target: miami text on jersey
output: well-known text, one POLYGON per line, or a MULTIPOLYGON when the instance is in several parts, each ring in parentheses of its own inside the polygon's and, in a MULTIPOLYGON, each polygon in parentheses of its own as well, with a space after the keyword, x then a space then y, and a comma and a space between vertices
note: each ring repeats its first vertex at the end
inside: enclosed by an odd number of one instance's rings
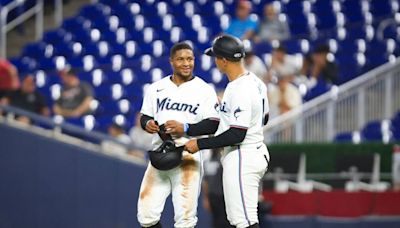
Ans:
POLYGON ((195 105, 195 106, 190 104, 175 102, 171 102, 171 99, 167 97, 160 101, 159 97, 158 99, 157 97, 157 112, 160 111, 164 110, 164 108, 167 110, 174 110, 179 111, 186 112, 186 111, 192 114, 197 115, 197 111, 199 106, 199 104, 195 105))

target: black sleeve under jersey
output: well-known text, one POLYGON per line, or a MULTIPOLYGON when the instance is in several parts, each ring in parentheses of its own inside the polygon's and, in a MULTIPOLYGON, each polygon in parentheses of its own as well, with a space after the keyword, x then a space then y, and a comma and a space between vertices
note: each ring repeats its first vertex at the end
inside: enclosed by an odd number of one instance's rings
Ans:
POLYGON ((205 119, 195 124, 189 124, 189 127, 187 131, 187 135, 192 136, 198 136, 203 135, 214 134, 215 133, 217 129, 219 124, 219 120, 215 119, 205 119))
POLYGON ((153 117, 152 117, 142 114, 140 118, 140 123, 143 130, 145 130, 147 122, 150 120, 153 120, 153 117))
POLYGON ((205 138, 201 138, 197 140, 198 146, 200 150, 204 149, 221 148, 219 147, 231 146, 242 142, 245 138, 248 129, 244 129, 231 127, 226 131, 219 135, 214 137, 205 138))

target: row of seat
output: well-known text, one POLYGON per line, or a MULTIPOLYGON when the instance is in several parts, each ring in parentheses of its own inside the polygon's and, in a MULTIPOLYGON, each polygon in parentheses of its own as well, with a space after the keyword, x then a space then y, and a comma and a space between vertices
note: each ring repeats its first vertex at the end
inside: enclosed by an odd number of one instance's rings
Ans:
MULTIPOLYGON (((236 1, 229 0, 221 1, 187 1, 175 0, 171 1, 101 0, 97 3, 83 7, 75 17, 65 20, 61 27, 45 33, 42 41, 30 44, 25 47, 20 57, 12 60, 21 73, 34 73, 39 90, 43 92, 49 100, 50 105, 58 98, 60 90, 60 82, 56 72, 68 64, 81 70, 78 75, 82 80, 90 83, 94 87, 95 100, 92 105, 94 115, 71 121, 91 129, 103 129, 115 117, 134 120, 134 113, 140 109, 143 93, 147 85, 170 73, 168 50, 177 41, 190 40, 195 48, 196 56, 196 65, 195 72, 218 89, 223 89, 228 81, 215 67, 210 58, 200 54, 211 42, 213 37, 228 25, 235 13, 236 1)), ((285 0, 281 2, 274 1, 280 8, 282 18, 288 20, 294 38, 284 42, 290 53, 303 55, 313 50, 315 46, 323 42, 329 44, 333 56, 338 63, 342 73, 340 83, 347 81, 368 70, 388 61, 392 61, 398 54, 400 45, 397 33, 380 40, 377 36, 377 21, 395 16, 398 10, 395 0, 381 0, 382 10, 376 7, 377 1, 353 0, 342 1, 306 0, 285 0), (302 35, 304 39, 296 39, 302 35)), ((304 100, 309 100, 331 89, 331 85, 321 80, 304 93, 304 100)), ((268 63, 274 43, 261 43, 254 46, 255 53, 268 63)), ((254 17, 260 19, 262 15, 262 7, 267 1, 254 0, 254 17)))
POLYGON ((400 112, 396 113, 391 120, 376 120, 368 122, 361 130, 352 132, 341 132, 335 136, 335 142, 344 142, 359 143, 363 141, 375 141, 387 143, 391 141, 400 141, 400 112))

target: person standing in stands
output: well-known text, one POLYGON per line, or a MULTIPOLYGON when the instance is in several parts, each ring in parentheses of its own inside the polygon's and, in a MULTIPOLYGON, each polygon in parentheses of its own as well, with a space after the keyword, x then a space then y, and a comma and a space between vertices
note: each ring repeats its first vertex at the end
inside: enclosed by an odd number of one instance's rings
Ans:
POLYGON ((251 39, 253 36, 256 30, 257 26, 257 21, 251 18, 250 14, 252 9, 251 2, 246 0, 239 0, 238 3, 236 10, 236 18, 232 19, 230 24, 226 30, 223 33, 228 34, 236 37, 240 39, 251 39))
POLYGON ((92 86, 85 82, 81 82, 77 76, 75 71, 71 68, 72 69, 67 69, 60 72, 60 75, 63 82, 63 85, 60 96, 53 107, 53 110, 55 114, 65 117, 73 118, 80 117, 91 112, 90 104, 93 99, 93 91, 92 86))
POLYGON ((0 98, 1 98, 8 94, 10 91, 14 91, 18 89, 20 85, 19 77, 18 76, 18 72, 15 66, 6 59, 4 59, 0 58, 0 98))
MULTIPOLYGON (((47 106, 45 98, 40 92, 36 90, 36 86, 33 75, 28 75, 23 79, 22 83, 21 88, 15 91, 9 92, 1 101, 2 104, 8 105, 23 109, 30 112, 45 116, 49 116, 50 112, 47 106)), ((30 117, 20 115, 15 118, 19 121, 26 123, 31 123, 30 117)))

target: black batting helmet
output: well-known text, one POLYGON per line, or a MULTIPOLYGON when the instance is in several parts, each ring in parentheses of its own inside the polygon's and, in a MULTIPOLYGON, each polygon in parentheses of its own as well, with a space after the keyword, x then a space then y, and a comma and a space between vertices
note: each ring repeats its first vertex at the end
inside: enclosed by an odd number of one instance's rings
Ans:
POLYGON ((236 62, 241 60, 245 55, 244 45, 243 44, 241 40, 235 37, 228 35, 221 35, 214 39, 212 47, 209 48, 205 50, 204 54, 211 56, 222 57, 227 59, 227 60, 236 62))
POLYGON ((165 140, 156 150, 150 151, 149 152, 149 158, 152 165, 156 168, 160 170, 169 170, 174 168, 181 164, 182 160, 183 145, 182 147, 176 147, 174 141, 172 140, 165 140))

